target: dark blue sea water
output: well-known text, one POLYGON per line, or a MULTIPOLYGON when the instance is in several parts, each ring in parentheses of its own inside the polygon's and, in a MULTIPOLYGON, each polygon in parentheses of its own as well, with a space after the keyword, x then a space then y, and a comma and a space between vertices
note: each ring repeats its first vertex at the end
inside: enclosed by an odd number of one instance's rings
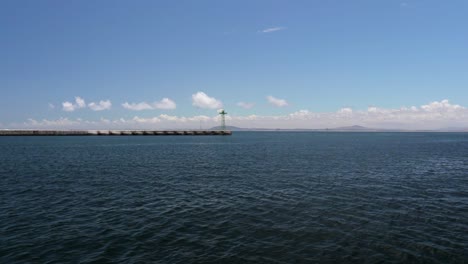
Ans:
POLYGON ((100 137, 0 137, 0 263, 104 263, 108 262, 135 263, 441 263, 468 263, 468 134, 444 133, 342 133, 236 132, 231 136, 100 137))

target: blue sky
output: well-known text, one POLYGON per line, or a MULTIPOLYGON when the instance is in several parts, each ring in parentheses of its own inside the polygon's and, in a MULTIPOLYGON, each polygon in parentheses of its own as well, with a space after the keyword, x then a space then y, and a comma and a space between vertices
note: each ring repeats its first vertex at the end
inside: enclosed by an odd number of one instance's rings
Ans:
MULTIPOLYGON (((30 120, 108 120, 157 117, 163 115, 186 117, 216 115, 216 108, 195 107, 193 96, 200 92, 222 104, 232 116, 286 116, 301 110, 317 113, 334 113, 343 109, 367 111, 371 106, 386 109, 428 105, 448 99, 447 107, 468 105, 468 1, 399 1, 389 0, 335 1, 60 1, 15 1, 5 0, 0 2, 0 122, 4 128, 30 120), (122 104, 134 104, 147 102, 151 109, 137 111, 126 109, 122 104), (84 107, 65 110, 64 103, 74 104, 77 96, 85 100, 84 107), (175 107, 155 107, 164 97, 174 103, 175 107), (90 102, 98 104, 105 101, 103 111, 93 111, 90 102), (254 105, 248 109, 238 106, 240 102, 254 105), (267 95, 281 101, 268 100, 267 95)), ((464 125, 457 122, 436 125, 464 125)), ((348 124, 340 121, 326 125, 348 124)), ((269 126, 283 126, 272 122, 269 126)))

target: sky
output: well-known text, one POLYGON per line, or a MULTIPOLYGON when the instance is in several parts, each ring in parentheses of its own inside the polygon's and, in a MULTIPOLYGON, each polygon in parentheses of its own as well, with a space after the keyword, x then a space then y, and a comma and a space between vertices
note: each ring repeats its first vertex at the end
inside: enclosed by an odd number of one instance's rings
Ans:
POLYGON ((228 112, 227 125, 255 128, 321 128, 357 125, 382 128, 431 129, 468 126, 468 1, 399 0, 261 1, 172 1, 129 1, 109 0, 95 1, 1 0, 0 8, 0 128, 126 129, 141 128, 207 128, 219 124, 218 110, 224 108, 228 112))

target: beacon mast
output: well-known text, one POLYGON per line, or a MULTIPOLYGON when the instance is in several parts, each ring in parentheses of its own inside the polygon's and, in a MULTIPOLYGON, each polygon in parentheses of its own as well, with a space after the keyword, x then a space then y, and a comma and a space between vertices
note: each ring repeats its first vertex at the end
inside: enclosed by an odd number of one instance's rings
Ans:
POLYGON ((218 112, 220 116, 221 114, 221 130, 224 131, 226 130, 225 117, 226 114, 227 116, 227 112, 223 109, 220 109, 218 112))

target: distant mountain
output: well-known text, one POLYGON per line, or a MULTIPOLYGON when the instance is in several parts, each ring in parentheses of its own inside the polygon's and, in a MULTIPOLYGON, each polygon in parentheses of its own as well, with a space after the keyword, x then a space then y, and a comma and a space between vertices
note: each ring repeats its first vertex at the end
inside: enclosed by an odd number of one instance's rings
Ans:
POLYGON ((354 126, 349 126, 334 128, 329 129, 327 130, 336 131, 379 131, 383 129, 377 129, 369 128, 362 126, 356 125, 352 125, 354 126))
POLYGON ((460 127, 448 127, 446 128, 442 128, 437 130, 437 131, 442 132, 468 132, 468 128, 460 127))
MULTIPOLYGON (((352 126, 348 126, 332 128, 311 129, 289 128, 291 129, 279 128, 274 129, 268 128, 242 128, 234 126, 226 126, 226 130, 235 131, 275 131, 282 132, 280 131, 286 132, 301 131, 308 132, 306 131, 315 132, 468 132, 468 128, 447 128, 436 130, 416 130, 394 129, 371 128, 358 125, 354 125, 352 126)), ((222 130, 221 126, 216 126, 211 128, 211 130, 222 130)))
MULTIPOLYGON (((247 129, 241 128, 234 126, 226 126, 225 129, 228 130, 232 131, 236 131, 249 130, 247 129)), ((222 130, 222 127, 220 126, 217 126, 210 128, 210 130, 222 130)))
MULTIPOLYGON (((226 130, 237 131, 341 131, 345 132, 360 131, 367 132, 384 131, 381 129, 376 129, 364 127, 363 126, 353 125, 355 126, 350 126, 334 128, 326 129, 305 129, 293 128, 289 129, 279 128, 274 129, 260 128, 243 128, 232 126, 226 126, 226 130)), ((222 130, 221 126, 216 126, 211 128, 211 130, 222 130)))

